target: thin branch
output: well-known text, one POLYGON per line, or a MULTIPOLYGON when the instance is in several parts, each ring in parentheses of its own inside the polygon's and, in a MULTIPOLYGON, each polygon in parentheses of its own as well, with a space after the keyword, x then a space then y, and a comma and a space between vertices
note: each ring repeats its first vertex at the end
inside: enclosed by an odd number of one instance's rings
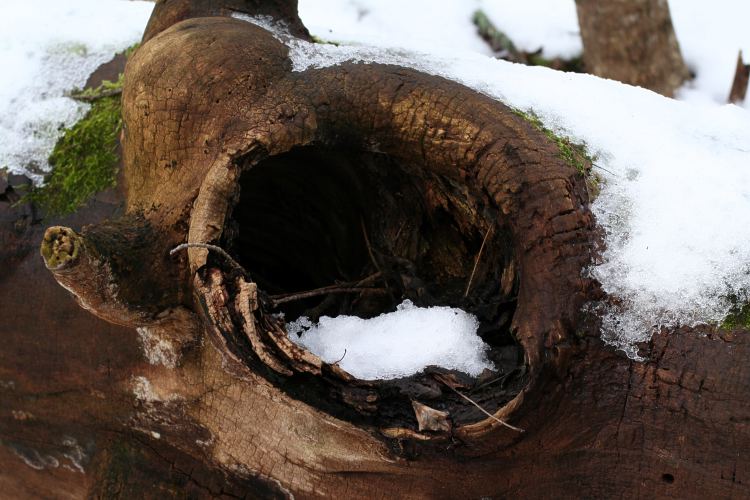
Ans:
POLYGON ((244 268, 222 248, 216 245, 201 243, 184 243, 177 246, 168 253, 172 255, 180 251, 191 248, 200 248, 209 250, 217 253, 220 255, 234 268, 241 271, 246 277, 250 279, 250 276, 244 268))
POLYGON ((501 388, 502 388, 505 382, 508 378, 516 373, 518 370, 517 368, 505 374, 494 378, 477 386, 472 389, 474 390, 478 390, 488 386, 497 383, 499 380, 501 388))
POLYGON ((393 239, 394 242, 397 242, 406 224, 406 221, 403 221, 398 230, 396 234, 393 239))
MULTIPOLYGON (((368 252, 368 253, 373 264, 380 275, 385 276, 382 271, 374 255, 370 242, 366 229, 365 223, 363 218, 360 218, 361 227, 368 252)), ((385 286, 390 294, 390 288, 386 280, 384 279, 385 286)))
POLYGON ((474 276, 484 249, 489 236, 492 231, 492 226, 490 226, 487 231, 481 245, 478 253, 475 259, 474 265, 465 290, 464 297, 467 297, 471 287, 474 276))
POLYGON ((345 347, 344 352, 344 353, 341 358, 338 359, 338 360, 330 364, 337 364, 341 362, 343 360, 347 353, 347 349, 345 347))
POLYGON ((345 293, 385 293, 388 291, 384 288, 360 287, 344 287, 331 286, 284 296, 280 298, 269 297, 272 301, 274 307, 285 303, 328 294, 345 293))
POLYGON ((345 282, 341 282, 308 291, 297 292, 293 292, 271 295, 270 299, 283 299, 287 297, 296 296, 314 291, 320 291, 333 290, 343 288, 364 288, 364 286, 371 283, 381 276, 379 271, 357 281, 345 282))
POLYGON ((373 282, 379 278, 382 277, 382 273, 378 272, 376 272, 354 283, 353 286, 360 287, 369 284, 373 282))
POLYGON ((84 92, 76 93, 72 93, 68 96, 73 99, 84 102, 91 103, 103 98, 108 97, 114 96, 122 94, 122 88, 114 88, 116 89, 103 90, 92 94, 88 94, 84 92))
POLYGON ((477 403, 467 396, 460 392, 449 384, 441 377, 434 377, 439 381, 456 393, 458 395, 473 405, 490 418, 496 421, 502 425, 510 429, 521 433, 525 432, 525 430, 514 426, 500 419, 486 410, 477 403))
POLYGON ((592 162, 592 166, 610 174, 616 177, 617 177, 617 174, 609 170, 604 168, 597 164, 592 162))

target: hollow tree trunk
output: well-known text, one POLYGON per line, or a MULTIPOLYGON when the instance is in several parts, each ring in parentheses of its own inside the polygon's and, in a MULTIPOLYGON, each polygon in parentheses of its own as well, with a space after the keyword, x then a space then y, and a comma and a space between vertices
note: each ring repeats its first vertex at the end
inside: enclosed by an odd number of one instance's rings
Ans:
POLYGON ((674 92, 689 76, 689 72, 683 60, 672 23, 667 0, 576 0, 579 24, 584 48, 584 60, 587 72, 600 76, 647 88, 666 96, 672 96, 674 92))
POLYGON ((643 350, 646 362, 633 362, 607 349, 599 339, 595 319, 581 317, 581 304, 598 296, 596 284, 580 278, 595 236, 583 177, 562 159, 548 138, 503 105, 452 82, 399 67, 350 64, 292 73, 285 47, 263 28, 224 16, 239 7, 201 11, 202 2, 158 3, 142 46, 128 63, 123 100, 124 185, 121 208, 97 203, 50 228, 16 225, 17 209, 3 203, 0 257, 15 264, 0 270, 3 348, 0 362, 0 485, 10 497, 108 498, 259 497, 563 497, 746 497, 750 461, 740 452, 750 446, 750 381, 748 332, 701 329, 659 333, 643 350), (375 275, 390 294, 305 303, 298 307, 375 315, 404 297, 419 303, 461 305, 482 319, 482 332, 502 370, 479 382, 439 368, 393 382, 362 381, 289 342, 270 295, 375 275), (233 260, 200 247, 170 255, 170 249, 184 242, 222 245, 233 260), (469 393, 494 415, 491 419, 456 395, 469 393), (471 267, 484 239, 489 242, 475 274, 471 267), (288 242, 300 241, 310 249, 304 256, 288 242), (39 240, 43 261, 28 251, 39 240))

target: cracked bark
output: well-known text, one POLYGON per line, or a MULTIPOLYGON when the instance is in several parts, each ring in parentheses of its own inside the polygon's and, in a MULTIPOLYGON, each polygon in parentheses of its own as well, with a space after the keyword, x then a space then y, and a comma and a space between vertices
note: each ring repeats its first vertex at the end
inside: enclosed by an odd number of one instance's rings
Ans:
MULTIPOLYGON (((650 360, 637 364, 602 346, 594 323, 578 314, 584 300, 598 298, 595 285, 579 278, 592 250, 593 225, 583 182, 543 135, 500 104, 447 80, 396 67, 349 64, 292 74, 283 45, 257 26, 224 17, 226 10, 202 11, 204 2, 159 3, 142 46, 128 64, 123 101, 124 213, 99 201, 70 219, 51 222, 62 227, 92 225, 75 231, 85 252, 71 253, 59 229, 47 234, 45 262, 18 251, 42 241, 46 230, 38 225, 18 234, 3 216, 2 239, 20 264, 1 275, 0 302, 6 310, 0 328, 7 347, 0 352, 0 422, 0 484, 9 496, 194 497, 373 497, 617 496, 746 497, 749 463, 739 452, 750 445, 748 398, 750 341, 745 333, 701 329, 659 333, 642 352, 650 360), (290 209, 275 195, 270 213, 260 211, 275 178, 294 195, 295 181, 318 195, 303 199, 308 210, 329 207, 332 192, 342 207, 360 207, 364 217, 337 218, 343 235, 361 234, 362 219, 391 287, 416 300, 446 302, 461 300, 481 242, 492 227, 466 306, 481 304, 482 294, 518 294, 508 329, 522 348, 527 374, 519 393, 491 407, 496 416, 526 430, 522 435, 480 415, 457 419, 459 405, 424 379, 386 388, 353 377, 283 343, 264 308, 264 287, 285 286, 281 274, 253 284, 202 249, 168 255, 181 242, 222 243, 245 265, 287 235, 258 225, 258 214, 279 215, 290 209), (156 352, 141 352, 134 327, 151 329, 157 348, 160 331, 182 332, 192 325, 173 366, 165 366, 156 352), (52 285, 52 274, 99 317, 80 309, 64 289, 52 285), (242 252, 249 231, 257 245, 249 256, 242 252), (79 447, 81 472, 73 465, 72 441, 79 447), (434 249, 417 244, 423 227, 434 249), (80 267, 82 279, 59 274, 80 267), (308 175, 293 169, 301 161, 308 175)), ((364 242, 339 255, 336 267, 321 259, 308 279, 329 279, 328 270, 371 265, 364 242)), ((375 310, 384 304, 364 301, 360 310, 375 310)))

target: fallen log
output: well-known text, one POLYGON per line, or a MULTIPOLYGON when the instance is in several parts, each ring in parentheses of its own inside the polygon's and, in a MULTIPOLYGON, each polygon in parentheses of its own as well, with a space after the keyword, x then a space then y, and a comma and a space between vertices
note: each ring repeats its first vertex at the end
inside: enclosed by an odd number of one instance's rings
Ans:
MULTIPOLYGON (((240 7, 252 15, 252 2, 217 5, 185 0, 158 4, 141 46, 128 62, 123 93, 124 214, 93 222, 91 210, 28 237, 42 242, 44 261, 25 259, 0 290, 10 312, 1 326, 10 349, 0 352, 0 405, 13 410, 0 416, 3 469, 20 473, 0 476, 6 491, 26 493, 24 481, 43 493, 58 487, 74 496, 149 496, 157 483, 160 496, 342 497, 397 496, 404 497, 589 496, 727 496, 745 494, 749 462, 737 452, 750 445, 746 399, 750 388, 748 336, 711 328, 660 333, 642 350, 646 362, 634 362, 606 348, 598 338, 597 321, 580 313, 584 302, 601 297, 595 283, 581 278, 596 237, 584 179, 544 133, 504 105, 445 79, 393 66, 350 64, 292 73, 284 45, 262 28, 224 15, 240 7), (325 304, 326 312, 368 316, 391 309, 403 296, 423 305, 457 305, 477 314, 483 325, 482 334, 502 372, 480 380, 436 368, 396 381, 363 381, 291 342, 267 298, 354 280, 379 272, 391 292, 354 299, 344 293, 325 304), (204 247, 169 253, 182 243, 220 246, 245 272, 204 247), (78 309, 43 271, 45 267, 81 304, 113 327, 78 309), (30 305, 31 289, 43 293, 30 305)), ((324 298, 312 297, 280 305, 289 317, 323 305, 324 298)), ((280 8, 276 16, 294 26, 299 21, 280 8)))

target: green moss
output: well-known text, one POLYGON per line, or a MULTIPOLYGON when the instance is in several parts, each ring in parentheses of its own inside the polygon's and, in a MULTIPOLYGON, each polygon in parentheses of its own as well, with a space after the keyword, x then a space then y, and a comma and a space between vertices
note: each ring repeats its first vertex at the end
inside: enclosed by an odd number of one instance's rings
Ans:
POLYGON ((560 153, 560 157, 579 172, 582 176, 588 174, 591 166, 597 158, 589 154, 587 147, 584 143, 576 143, 569 137, 557 135, 550 129, 545 126, 537 115, 533 111, 525 112, 514 108, 513 112, 518 116, 524 119, 537 129, 542 132, 557 145, 560 153))
POLYGON ((734 313, 730 313, 721 324, 721 328, 726 329, 732 329, 739 328, 750 329, 750 304, 746 304, 746 305, 734 313))
POLYGON ((77 100, 91 102, 101 98, 120 94, 123 86, 123 74, 120 73, 117 81, 113 82, 108 80, 103 80, 101 85, 96 88, 90 88, 82 90, 75 90, 70 93, 71 97, 77 100))
MULTIPOLYGON (((72 91, 69 95, 76 99, 92 103, 92 107, 82 119, 70 128, 65 130, 62 137, 58 140, 49 158, 52 171, 47 177, 43 186, 31 190, 22 200, 36 203, 47 216, 57 216, 71 213, 87 202, 94 194, 115 185, 119 158, 117 150, 119 133, 122 125, 120 95, 123 84, 123 74, 114 82, 104 80, 98 88, 72 91)), ((125 57, 129 57, 141 45, 137 43, 124 50, 125 57)))
MULTIPOLYGON (((105 80, 95 89, 75 90, 70 93, 72 98, 92 103, 91 109, 79 122, 64 131, 63 135, 57 142, 49 158, 52 171, 46 178, 43 186, 31 190, 21 201, 31 201, 38 205, 47 216, 57 216, 71 213, 87 202, 94 194, 115 185, 119 161, 118 146, 118 136, 122 126, 120 94, 123 86, 123 77, 121 73, 115 82, 105 80)), ((141 45, 137 43, 125 49, 124 53, 127 58, 141 45)))
POLYGON ((542 66, 562 71, 568 72, 583 73, 585 70, 582 56, 576 56, 569 58, 558 58, 548 59, 541 55, 541 52, 537 52, 533 53, 528 53, 526 64, 532 66, 542 66))
MULTIPOLYGON (((95 98, 91 108, 82 120, 66 130, 55 146, 49 158, 49 163, 53 168, 44 185, 31 191, 25 198, 39 205, 48 216, 63 215, 74 211, 81 206, 94 194, 115 185, 119 156, 117 151, 118 137, 122 122, 119 95, 95 98)), ((105 90, 111 90, 121 83, 121 79, 116 83, 108 82, 91 93, 101 93, 105 90)))
POLYGON ((472 21, 477 28, 478 34, 489 44, 493 51, 500 53, 508 53, 513 61, 519 61, 523 59, 522 54, 518 50, 510 38, 503 32, 496 28, 487 15, 481 10, 476 10, 472 17, 472 21))
POLYGON ((510 38, 495 26, 485 12, 480 9, 474 12, 472 19, 479 35, 501 59, 532 66, 543 66, 558 70, 573 72, 583 72, 583 61, 581 56, 573 57, 568 59, 559 57, 551 59, 543 57, 541 48, 533 52, 529 52, 518 49, 510 38))
POLYGON ((340 43, 334 41, 326 40, 315 35, 311 35, 311 39, 314 43, 321 44, 328 44, 336 46, 340 46, 340 43))
POLYGON ((136 49, 140 47, 140 42, 137 42, 129 47, 123 52, 126 58, 128 58, 134 53, 136 49))
POLYGON ((738 328, 750 329, 750 291, 743 289, 736 293, 729 294, 725 297, 731 305, 729 313, 719 325, 721 329, 730 330, 738 328))
POLYGON ((546 127, 538 116, 532 111, 527 112, 517 109, 513 109, 514 114, 522 118, 531 124, 535 128, 543 133, 553 142, 557 145, 559 152, 559 156, 579 173, 585 180, 590 199, 591 200, 595 199, 601 190, 601 180, 600 176, 592 171, 592 167, 597 159, 595 155, 590 154, 585 143, 580 143, 573 141, 570 137, 557 135, 550 129, 546 127))

